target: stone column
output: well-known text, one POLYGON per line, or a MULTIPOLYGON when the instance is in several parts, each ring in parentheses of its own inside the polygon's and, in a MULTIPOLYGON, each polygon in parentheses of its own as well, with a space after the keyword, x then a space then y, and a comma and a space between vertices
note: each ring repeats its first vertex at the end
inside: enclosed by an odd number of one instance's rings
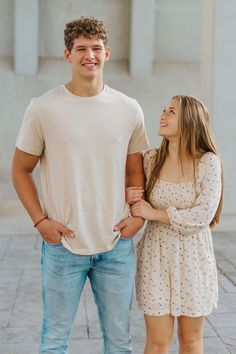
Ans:
POLYGON ((214 27, 214 4, 215 0, 202 0, 202 38, 201 65, 201 93, 202 99, 207 105, 210 111, 212 107, 212 88, 213 82, 212 78, 213 72, 213 49, 214 27))
POLYGON ((131 17, 131 30, 130 53, 130 74, 133 76, 146 76, 152 73, 153 60, 154 56, 154 35, 155 13, 155 0, 149 0, 148 2, 143 0, 132 0, 131 17))
POLYGON ((38 0, 15 0, 15 70, 17 74, 24 75, 32 75, 36 74, 38 66, 38 48, 39 44, 38 37, 38 27, 39 23, 38 6, 38 0))
POLYGON ((236 13, 236 4, 235 0, 229 0, 225 1, 219 0, 203 0, 203 7, 204 11, 203 30, 202 77, 202 98, 210 108, 217 145, 219 148, 223 161, 225 180, 224 213, 227 215, 236 216, 236 160, 235 156, 236 146, 236 71, 236 45, 236 27, 235 23, 236 13))

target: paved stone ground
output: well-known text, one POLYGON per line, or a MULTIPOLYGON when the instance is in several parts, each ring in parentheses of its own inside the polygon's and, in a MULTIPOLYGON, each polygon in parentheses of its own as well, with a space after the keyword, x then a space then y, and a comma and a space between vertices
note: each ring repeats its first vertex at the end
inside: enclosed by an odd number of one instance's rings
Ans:
MULTIPOLYGON (((39 266, 41 241, 38 235, 19 235, 0 234, 0 354, 38 354, 41 316, 40 270, 39 266)), ((214 233, 214 243, 219 273, 219 283, 220 297, 218 309, 208 318, 205 327, 205 354, 217 354, 236 353, 236 233, 214 233)), ((89 284, 86 284, 74 326, 70 342, 70 354, 102 354, 102 342, 97 313, 89 284)), ((134 299, 131 315, 131 331, 133 338, 134 354, 143 354, 145 339, 145 329, 142 315, 139 311, 134 299)), ((178 353, 176 335, 170 353, 178 353)))

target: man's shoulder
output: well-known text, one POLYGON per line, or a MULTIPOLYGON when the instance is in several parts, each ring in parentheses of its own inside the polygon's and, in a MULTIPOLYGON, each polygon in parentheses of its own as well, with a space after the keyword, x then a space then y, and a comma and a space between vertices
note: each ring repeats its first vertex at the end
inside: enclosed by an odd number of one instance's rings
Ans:
POLYGON ((48 102, 50 102, 53 100, 59 99, 61 90, 62 90, 61 87, 62 87, 60 84, 60 86, 53 88, 48 91, 47 91, 40 95, 32 98, 31 101, 31 105, 35 106, 39 106, 43 105, 48 102))
POLYGON ((135 107, 139 106, 139 105, 136 99, 135 99, 120 91, 113 88, 109 87, 109 93, 110 97, 115 99, 119 102, 126 103, 128 105, 135 107))

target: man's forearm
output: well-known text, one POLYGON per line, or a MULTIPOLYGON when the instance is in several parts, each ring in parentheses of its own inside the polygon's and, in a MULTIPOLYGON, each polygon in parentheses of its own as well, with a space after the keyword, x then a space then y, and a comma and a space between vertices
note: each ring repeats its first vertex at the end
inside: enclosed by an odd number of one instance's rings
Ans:
POLYGON ((145 185, 145 176, 143 168, 143 158, 141 153, 135 153, 127 156, 126 167, 126 187, 144 187, 145 185))
POLYGON ((145 178, 143 173, 137 174, 139 173, 137 173, 130 175, 126 176, 126 187, 145 187, 145 178))
POLYGON ((13 171, 12 178, 13 176, 13 183, 16 191, 22 203, 33 221, 33 223, 36 223, 40 218, 44 216, 44 214, 41 206, 40 203, 37 189, 31 173, 28 173, 24 171, 13 171))
POLYGON ((13 174, 12 172, 13 181, 16 191, 22 203, 31 217, 35 226, 40 233, 43 238, 45 242, 50 243, 57 244, 61 243, 61 239, 62 235, 71 238, 75 237, 73 230, 68 229, 58 222, 54 220, 47 220, 43 212, 40 202, 37 189, 31 173, 15 166, 13 166, 13 174))

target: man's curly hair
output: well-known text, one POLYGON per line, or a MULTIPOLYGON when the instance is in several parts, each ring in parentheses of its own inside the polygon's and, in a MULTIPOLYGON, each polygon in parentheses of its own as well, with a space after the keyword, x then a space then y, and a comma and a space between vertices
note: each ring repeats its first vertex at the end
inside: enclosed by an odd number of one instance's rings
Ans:
POLYGON ((83 36, 87 38, 95 38, 102 39, 105 47, 107 46, 108 42, 108 31, 103 22, 93 17, 83 17, 83 16, 78 19, 71 22, 67 23, 64 31, 64 40, 66 48, 71 52, 72 48, 73 48, 74 40, 80 36, 83 36))

